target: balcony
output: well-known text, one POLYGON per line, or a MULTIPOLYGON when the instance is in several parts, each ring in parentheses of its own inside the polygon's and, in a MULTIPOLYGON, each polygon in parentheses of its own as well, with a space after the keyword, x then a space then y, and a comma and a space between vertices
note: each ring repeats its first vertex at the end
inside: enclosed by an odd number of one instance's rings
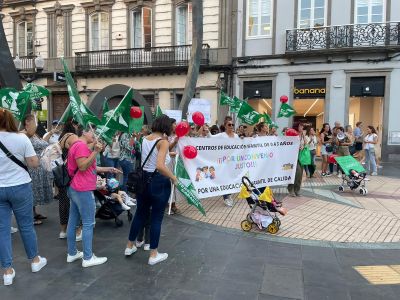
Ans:
POLYGON ((342 53, 349 52, 360 52, 373 50, 394 51, 400 51, 400 22, 392 22, 390 23, 380 23, 358 24, 323 27, 319 27, 303 29, 292 29, 286 31, 286 54, 290 55, 319 53, 320 54, 342 53))
MULTIPOLYGON (((121 70, 142 69, 164 69, 170 69, 174 67, 187 67, 190 61, 192 45, 185 45, 183 46, 173 46, 124 49, 99 51, 77 52, 75 59, 75 70, 78 72, 86 72, 110 70, 121 71, 121 70)), ((202 48, 201 66, 206 66, 210 64, 209 53, 210 47, 206 43, 202 48)))

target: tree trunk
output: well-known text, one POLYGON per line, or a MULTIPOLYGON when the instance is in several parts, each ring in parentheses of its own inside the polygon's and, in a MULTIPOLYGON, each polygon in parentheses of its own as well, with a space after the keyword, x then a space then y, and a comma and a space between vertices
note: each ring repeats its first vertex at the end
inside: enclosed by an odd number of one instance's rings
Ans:
POLYGON ((21 91, 22 88, 22 84, 17 71, 14 64, 6 38, 3 25, 2 20, 0 20, 0 67, 1 65, 0 72, 0 87, 11 87, 21 91))
POLYGON ((183 111, 183 116, 185 116, 187 112, 189 103, 195 93, 196 86, 198 78, 202 54, 203 34, 203 0, 192 1, 192 22, 193 26, 192 33, 192 48, 188 71, 186 79, 185 87, 181 102, 178 108, 183 111))

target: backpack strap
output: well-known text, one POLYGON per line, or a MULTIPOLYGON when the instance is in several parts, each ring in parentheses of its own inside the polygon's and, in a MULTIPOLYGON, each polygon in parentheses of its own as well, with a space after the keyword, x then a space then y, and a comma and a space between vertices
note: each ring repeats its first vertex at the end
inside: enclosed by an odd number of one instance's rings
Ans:
POLYGON ((16 164, 25 170, 29 175, 29 172, 27 166, 13 155, 4 145, 0 140, 0 148, 6 155, 9 158, 16 164))

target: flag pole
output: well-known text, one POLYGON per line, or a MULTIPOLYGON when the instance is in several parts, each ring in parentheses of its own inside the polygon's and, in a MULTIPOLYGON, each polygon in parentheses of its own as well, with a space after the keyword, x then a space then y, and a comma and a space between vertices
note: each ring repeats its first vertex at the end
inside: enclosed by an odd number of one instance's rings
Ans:
MULTIPOLYGON (((175 185, 171 182, 171 193, 169 199, 169 206, 168 215, 171 215, 172 205, 173 201, 172 203, 172 200, 175 195, 175 201, 176 199, 175 185)), ((176 167, 179 154, 177 153, 175 157, 174 164, 174 175, 176 175, 176 167)))

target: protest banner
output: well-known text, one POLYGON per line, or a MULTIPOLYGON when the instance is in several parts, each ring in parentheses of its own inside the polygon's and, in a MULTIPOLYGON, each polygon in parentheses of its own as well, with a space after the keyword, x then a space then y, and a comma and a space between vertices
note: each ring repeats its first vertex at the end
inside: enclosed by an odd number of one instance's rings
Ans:
POLYGON ((210 197, 240 192, 242 176, 247 176, 257 187, 283 185, 293 183, 295 174, 299 148, 299 141, 298 137, 283 137, 268 136, 264 137, 237 139, 231 138, 191 138, 187 137, 179 139, 178 148, 180 153, 183 153, 183 148, 188 145, 195 146, 198 153, 195 159, 187 159, 183 157, 183 163, 189 175, 199 199, 210 197))
POLYGON ((180 110, 164 110, 164 112, 167 116, 176 120, 176 123, 180 123, 182 120, 182 111, 180 110))
POLYGON ((189 123, 193 123, 192 116, 193 113, 198 111, 204 114, 205 122, 207 124, 211 124, 211 101, 206 99, 193 98, 190 102, 188 108, 188 115, 187 120, 189 123))

